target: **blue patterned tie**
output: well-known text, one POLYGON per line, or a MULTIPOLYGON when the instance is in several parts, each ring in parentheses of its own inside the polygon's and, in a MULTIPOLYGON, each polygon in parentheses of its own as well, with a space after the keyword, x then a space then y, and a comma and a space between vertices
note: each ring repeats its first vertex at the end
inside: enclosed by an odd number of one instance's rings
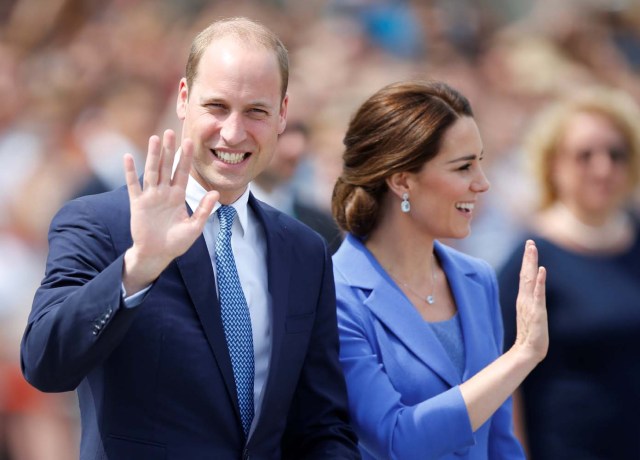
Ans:
POLYGON ((215 256, 219 297, 223 325, 226 339, 231 359, 244 434, 248 435, 254 414, 254 400, 253 396, 254 380, 254 357, 251 321, 248 306, 240 282, 231 246, 231 230, 236 210, 231 206, 221 206, 217 211, 220 227, 215 246, 215 256))

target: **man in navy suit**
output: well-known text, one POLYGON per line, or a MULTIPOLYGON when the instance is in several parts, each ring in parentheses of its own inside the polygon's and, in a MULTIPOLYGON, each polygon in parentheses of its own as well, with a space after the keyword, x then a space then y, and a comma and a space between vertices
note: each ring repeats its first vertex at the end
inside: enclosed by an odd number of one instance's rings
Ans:
POLYGON ((40 390, 55 392, 77 389, 82 419, 81 459, 139 460, 260 459, 358 459, 355 436, 349 424, 344 380, 339 367, 334 285, 331 262, 322 238, 295 220, 253 198, 247 184, 267 166, 286 123, 288 67, 287 51, 274 33, 249 19, 235 18, 214 23, 195 37, 177 97, 177 113, 183 124, 179 153, 176 159, 176 135, 171 131, 150 138, 144 176, 138 178, 131 155, 124 155, 126 188, 73 200, 60 210, 51 223, 46 273, 35 299, 22 342, 21 357, 25 378, 40 390), (251 322, 253 395, 252 418, 241 417, 240 392, 228 343, 239 339, 223 323, 217 285, 216 240, 220 225, 216 211, 222 204, 234 207, 231 246, 251 322))

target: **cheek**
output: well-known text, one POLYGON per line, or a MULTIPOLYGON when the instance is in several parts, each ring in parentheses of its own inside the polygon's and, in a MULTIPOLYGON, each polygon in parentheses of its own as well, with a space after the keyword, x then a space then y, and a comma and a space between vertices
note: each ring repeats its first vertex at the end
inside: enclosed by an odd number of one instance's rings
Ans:
POLYGON ((552 177, 552 183, 558 194, 562 195, 570 192, 582 186, 584 182, 584 174, 572 167, 561 167, 556 170, 552 177))
POLYGON ((274 152, 278 140, 277 127, 270 123, 268 124, 264 123, 256 124, 247 125, 248 132, 255 141, 261 145, 263 149, 267 149, 274 152))

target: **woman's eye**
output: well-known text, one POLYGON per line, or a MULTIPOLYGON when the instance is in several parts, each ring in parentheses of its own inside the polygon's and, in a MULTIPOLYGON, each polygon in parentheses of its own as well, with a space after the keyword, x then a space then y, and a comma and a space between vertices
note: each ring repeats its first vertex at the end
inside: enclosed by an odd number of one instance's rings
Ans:
POLYGON ((578 153, 577 158, 580 163, 587 163, 591 160, 592 152, 589 150, 583 150, 578 153))
POLYGON ((619 148, 613 147, 609 149, 609 155, 612 161, 618 163, 626 163, 629 157, 628 151, 623 148, 619 148))

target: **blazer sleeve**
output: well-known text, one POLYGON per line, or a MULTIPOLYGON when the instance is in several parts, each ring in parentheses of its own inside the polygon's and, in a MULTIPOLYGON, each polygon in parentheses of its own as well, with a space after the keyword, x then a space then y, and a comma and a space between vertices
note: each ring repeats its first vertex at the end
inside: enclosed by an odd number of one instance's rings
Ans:
MULTIPOLYGON (((489 436, 489 458, 499 460, 514 460, 516 459, 521 460, 525 458, 523 449, 514 432, 513 420, 512 397, 509 397, 499 408, 490 419, 491 425, 489 436)), ((494 339, 499 349, 504 351, 505 347, 510 347, 513 340, 505 343, 502 316, 499 300, 498 288, 498 284, 495 272, 492 268, 487 265, 490 281, 488 287, 490 290, 492 321, 494 333, 494 339)))
POLYGON ((357 438, 350 424, 345 383, 338 359, 339 346, 336 314, 335 291, 332 262, 323 243, 324 256, 321 285, 316 307, 316 314, 310 336, 309 345, 292 403, 285 437, 283 441, 283 458, 316 460, 333 459, 359 459, 360 455, 357 445, 357 438))
POLYGON ((120 342, 139 308, 125 309, 121 295, 123 256, 116 252, 110 233, 98 216, 106 214, 104 210, 97 212, 88 200, 81 199, 69 202, 56 215, 52 221, 49 232, 49 251, 44 278, 36 292, 21 345, 21 367, 26 380, 41 391, 54 392, 74 390, 85 376, 98 364, 103 361, 120 342))
POLYGON ((353 288, 336 272, 336 283, 340 340, 340 358, 346 378, 352 419, 363 447, 377 457, 402 460, 435 459, 470 446, 475 443, 466 407, 458 386, 448 389, 416 405, 411 406, 404 404, 385 371, 375 344, 376 330, 370 317, 363 306, 365 294, 361 290, 353 288))

